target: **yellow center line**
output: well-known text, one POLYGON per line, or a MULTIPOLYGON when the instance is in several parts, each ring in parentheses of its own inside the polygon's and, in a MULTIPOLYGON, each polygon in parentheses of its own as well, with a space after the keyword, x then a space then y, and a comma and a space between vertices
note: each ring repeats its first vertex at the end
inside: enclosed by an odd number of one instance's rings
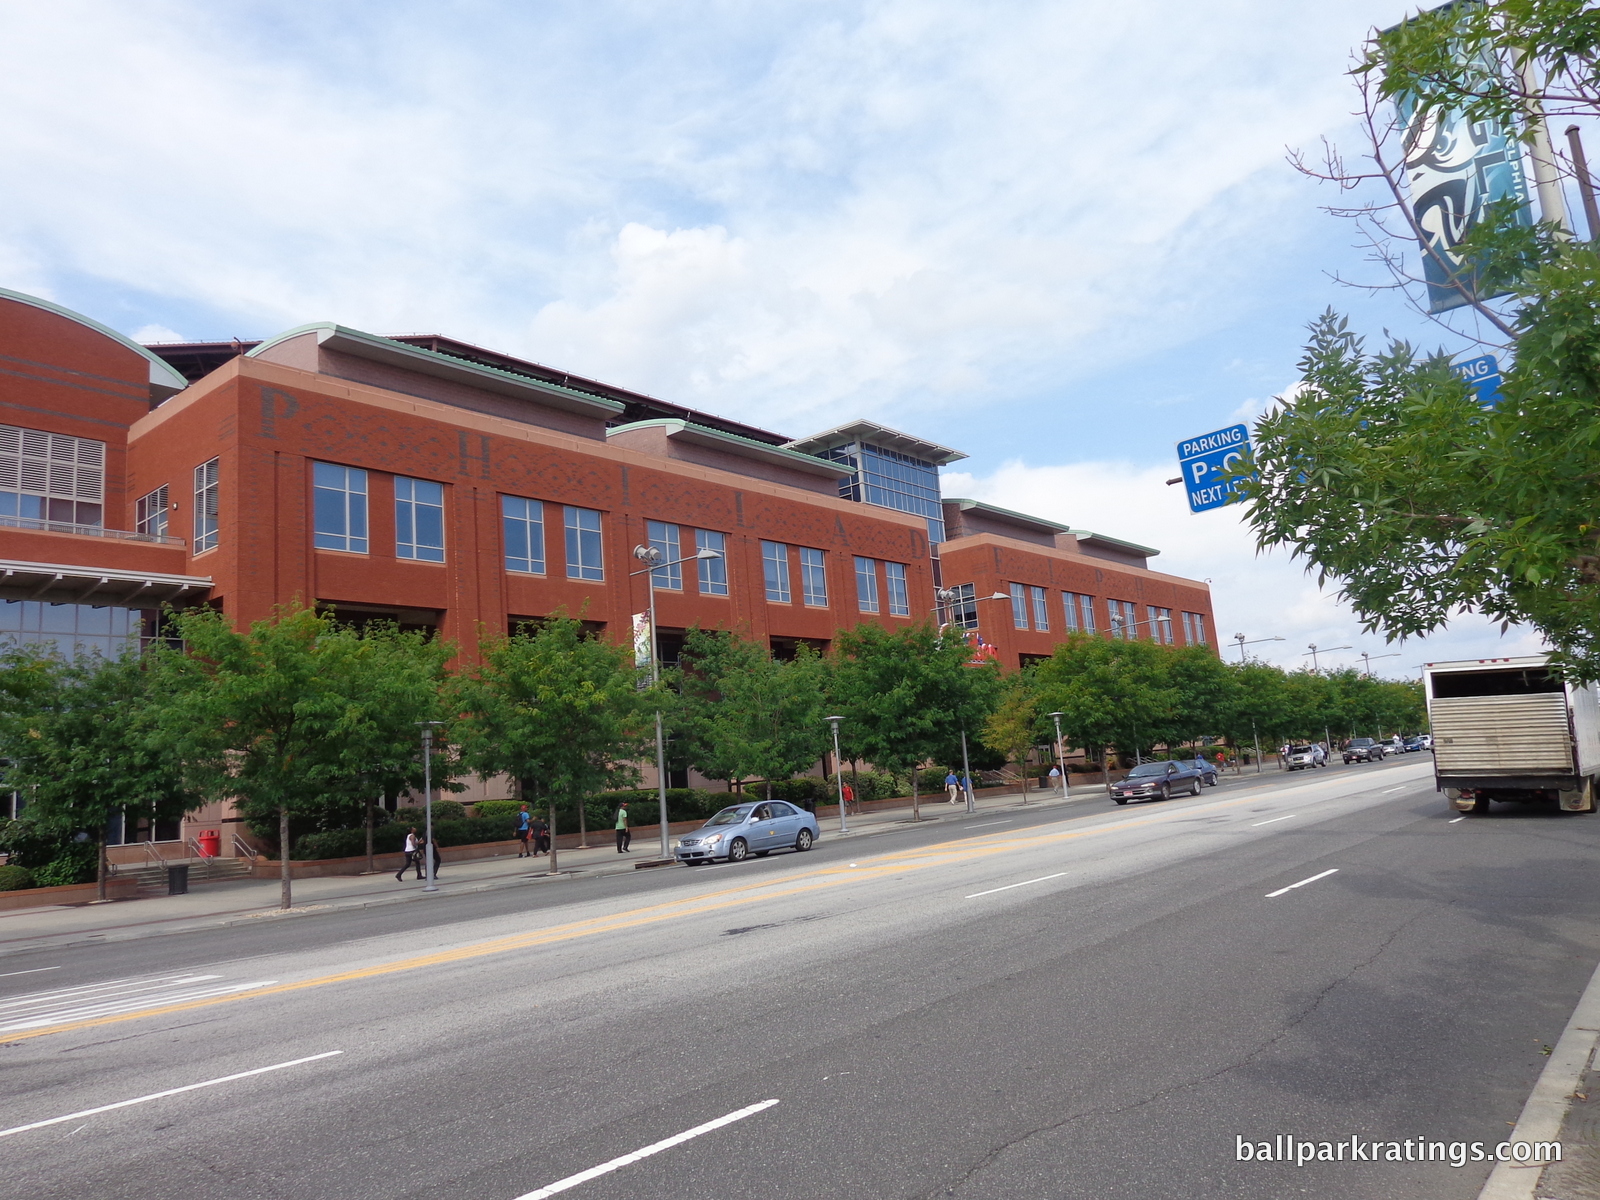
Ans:
POLYGON ((671 900, 607 916, 587 918, 542 930, 495 938, 450 949, 253 990, 61 1024, 2 1036, 7 1043, 304 990, 339 983, 370 979, 411 970, 550 945, 852 883, 969 861, 974 855, 988 856, 1174 821, 1190 815, 1258 802, 1259 797, 1239 797, 1178 810, 1124 819, 1091 828, 1050 833, 1002 832, 965 840, 955 845, 907 849, 875 856, 862 867, 821 867, 781 881, 757 881, 683 899, 671 900))

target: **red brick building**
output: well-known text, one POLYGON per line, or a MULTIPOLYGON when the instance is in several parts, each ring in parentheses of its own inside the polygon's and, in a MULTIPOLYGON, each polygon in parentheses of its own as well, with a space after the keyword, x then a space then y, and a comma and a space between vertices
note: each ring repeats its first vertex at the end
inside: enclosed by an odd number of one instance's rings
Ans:
POLYGON ((648 599, 634 547, 654 544, 672 559, 713 548, 723 555, 657 573, 657 603, 665 653, 689 624, 738 629, 782 651, 801 640, 825 647, 837 629, 866 621, 899 626, 935 613, 975 631, 1014 669, 1076 629, 1179 643, 1215 643, 1207 586, 1147 569, 1152 550, 938 492, 938 468, 962 454, 864 420, 800 441, 436 336, 382 337, 322 323, 259 342, 142 347, 84 317, 28 296, 0 290, 0 634, 109 648, 148 631, 161 604, 209 602, 245 622, 295 600, 439 631, 472 656, 482 635, 563 610, 623 638, 648 599))

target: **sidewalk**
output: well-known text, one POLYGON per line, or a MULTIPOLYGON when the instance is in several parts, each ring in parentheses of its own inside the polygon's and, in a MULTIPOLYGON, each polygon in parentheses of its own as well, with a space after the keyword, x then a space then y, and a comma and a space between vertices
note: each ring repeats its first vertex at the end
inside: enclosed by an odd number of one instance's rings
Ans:
MULTIPOLYGON (((618 855, 610 829, 591 832, 589 849, 558 849, 559 876, 548 874, 549 858, 519 859, 514 855, 442 865, 436 893, 426 893, 412 875, 399 884, 391 873, 298 879, 293 882, 294 909, 279 910, 279 880, 246 879, 196 884, 189 894, 76 906, 51 906, 0 912, 0 957, 34 949, 111 942, 342 910, 439 899, 446 896, 553 883, 575 878, 634 873, 639 863, 658 861, 659 826, 635 828, 631 854, 618 855)), ((1103 785, 1076 786, 1067 799, 1055 792, 1031 790, 1025 807, 1020 792, 980 796, 973 814, 938 797, 921 805, 922 823, 967 821, 1011 809, 1035 810, 1105 799, 1103 785)), ((881 835, 912 828, 910 801, 848 817, 849 833, 840 835, 835 807, 818 814, 822 844, 843 837, 851 839, 881 835)), ((655 870, 680 870, 673 864, 655 870)))

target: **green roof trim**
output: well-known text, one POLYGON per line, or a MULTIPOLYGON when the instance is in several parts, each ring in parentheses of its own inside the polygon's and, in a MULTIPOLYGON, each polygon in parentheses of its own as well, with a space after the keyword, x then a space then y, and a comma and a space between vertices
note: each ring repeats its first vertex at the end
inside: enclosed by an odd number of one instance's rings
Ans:
POLYGON ((1149 557, 1153 557, 1161 554, 1159 550, 1129 541, 1081 529, 1067 530, 1081 540, 1092 540, 1130 550, 1149 557))
POLYGON ((963 511, 974 510, 1025 523, 1034 527, 1054 533, 1065 533, 1071 531, 1070 526, 1004 508, 989 503, 967 498, 945 497, 943 503, 956 505, 963 511))
POLYGON ((590 393, 514 372, 470 361, 329 322, 314 322, 291 329, 263 342, 247 353, 247 357, 257 357, 288 340, 315 332, 319 344, 359 356, 383 359, 436 375, 461 375, 477 380, 511 386, 520 391, 533 391, 569 400, 574 407, 587 408, 598 413, 615 414, 625 410, 625 405, 590 393))
POLYGON ((163 398, 187 387, 189 382, 170 365, 147 348, 135 342, 130 338, 86 316, 41 298, 0 287, 0 297, 53 313, 90 329, 117 342, 145 359, 149 365, 148 383, 152 390, 161 390, 163 398))
POLYGON ((659 418, 612 427, 607 432, 607 437, 620 433, 649 428, 666 428, 669 437, 686 436, 688 440, 714 443, 750 457, 761 458, 810 473, 839 478, 849 474, 849 470, 838 463, 812 455, 765 443, 677 418, 659 418))

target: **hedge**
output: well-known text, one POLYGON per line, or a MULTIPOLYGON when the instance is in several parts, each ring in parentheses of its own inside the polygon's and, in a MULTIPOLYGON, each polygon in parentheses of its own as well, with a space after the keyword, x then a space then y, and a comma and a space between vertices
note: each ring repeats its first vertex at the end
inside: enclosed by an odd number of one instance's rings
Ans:
POLYGON ((34 874, 25 867, 13 865, 0 866, 0 891, 8 891, 25 889, 35 887, 34 874))
MULTIPOLYGON (((516 821, 510 816, 434 820, 433 830, 436 843, 442 847, 514 840, 516 821)), ((357 857, 366 852, 365 830, 359 829, 319 832, 303 836, 293 844, 293 858, 300 861, 328 858, 357 857)), ((374 829, 374 849, 376 853, 390 853, 402 850, 409 822, 396 822, 374 829)), ((419 821, 417 827, 420 834, 425 826, 419 821)))
MULTIPOLYGON (((436 799, 432 805, 434 824, 442 820, 454 820, 467 819, 465 805, 460 801, 436 799)), ((399 807, 393 815, 391 823, 399 824, 403 826, 414 824, 421 828, 426 818, 425 806, 399 807)))
MULTIPOLYGON (((523 801, 504 799, 478 801, 474 807, 474 817, 514 816, 519 813, 523 801)), ((530 802, 530 811, 535 808, 530 802)))
MULTIPOLYGON (((882 800, 906 794, 908 790, 901 778, 892 772, 865 770, 857 772, 843 772, 844 782, 851 787, 857 802, 882 800)), ((836 803, 838 794, 837 787, 838 775, 828 777, 827 781, 829 802, 836 803)))

